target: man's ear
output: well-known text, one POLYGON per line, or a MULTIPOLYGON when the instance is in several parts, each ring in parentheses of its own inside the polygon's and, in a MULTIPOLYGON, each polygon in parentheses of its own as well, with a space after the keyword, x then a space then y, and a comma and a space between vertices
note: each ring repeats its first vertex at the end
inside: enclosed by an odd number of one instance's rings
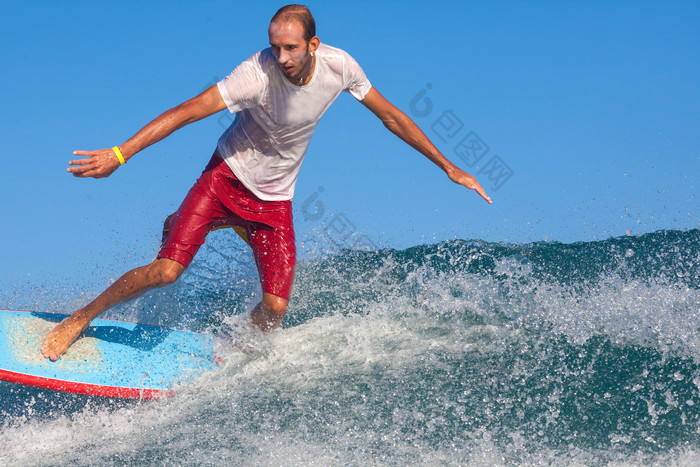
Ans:
POLYGON ((310 39, 308 49, 310 53, 315 53, 318 48, 320 44, 320 39, 316 36, 315 36, 310 39))

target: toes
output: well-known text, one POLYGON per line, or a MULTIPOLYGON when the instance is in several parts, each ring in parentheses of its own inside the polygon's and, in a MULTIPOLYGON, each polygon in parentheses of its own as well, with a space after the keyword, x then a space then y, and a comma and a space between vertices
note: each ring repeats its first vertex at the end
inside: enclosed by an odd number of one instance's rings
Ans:
POLYGON ((48 339, 46 339, 43 343, 40 350, 42 355, 46 358, 50 357, 49 356, 49 346, 48 339))
POLYGON ((52 361, 58 360, 62 354, 56 349, 55 344, 56 344, 55 340, 51 341, 47 339, 42 346, 41 353, 44 358, 48 358, 52 361))
MULTIPOLYGON (((54 330, 47 335, 42 344, 41 349, 41 353, 44 358, 51 358, 52 355, 55 356, 55 352, 53 348, 55 346, 56 342, 54 335, 54 330)), ((56 360, 53 357, 52 360, 56 360)))

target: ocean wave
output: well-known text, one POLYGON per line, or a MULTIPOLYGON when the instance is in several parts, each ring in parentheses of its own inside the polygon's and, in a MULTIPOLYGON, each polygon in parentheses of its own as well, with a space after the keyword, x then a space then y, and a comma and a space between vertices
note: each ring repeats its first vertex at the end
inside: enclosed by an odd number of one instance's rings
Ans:
POLYGON ((700 443, 700 230, 670 231, 573 244, 546 242, 514 245, 458 240, 400 250, 340 251, 323 258, 304 258, 298 264, 294 291, 282 329, 264 336, 249 327, 246 314, 261 297, 256 275, 246 251, 229 245, 225 235, 212 239, 178 286, 148 295, 113 312, 118 316, 233 336, 247 352, 231 351, 223 367, 182 388, 174 399, 150 403, 113 402, 1 384, 2 418, 0 462, 4 464, 94 463, 349 465, 450 464, 489 465, 536 464, 691 465, 697 462, 700 443))

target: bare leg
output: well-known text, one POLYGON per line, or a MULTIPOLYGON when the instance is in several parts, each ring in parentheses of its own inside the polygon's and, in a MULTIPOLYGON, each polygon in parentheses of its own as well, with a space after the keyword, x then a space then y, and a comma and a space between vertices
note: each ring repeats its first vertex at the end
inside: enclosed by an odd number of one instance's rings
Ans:
POLYGON ((164 222, 162 233, 162 235, 161 246, 165 244, 171 228, 173 219, 176 213, 173 213, 168 216, 164 222))
POLYGON ((269 293, 264 293, 261 303, 257 305, 251 313, 251 322, 260 328, 263 332, 267 332, 279 326, 285 316, 288 300, 269 293))
POLYGON ((125 274, 85 307, 76 311, 69 317, 65 319, 52 331, 48 333, 42 345, 41 352, 44 357, 55 361, 63 355, 80 334, 89 324, 99 314, 116 305, 136 298, 151 289, 164 286, 175 282, 185 269, 183 265, 168 259, 158 259, 149 265, 137 268, 125 274))

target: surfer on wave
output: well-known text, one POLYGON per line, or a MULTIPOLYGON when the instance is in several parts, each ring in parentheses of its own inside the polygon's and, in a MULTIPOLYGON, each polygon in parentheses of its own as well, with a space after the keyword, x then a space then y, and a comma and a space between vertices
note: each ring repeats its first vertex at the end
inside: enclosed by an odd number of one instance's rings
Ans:
POLYGON ((174 283, 189 265, 210 230, 231 226, 252 248, 262 284, 263 298, 251 313, 250 320, 264 332, 276 328, 284 319, 292 286, 296 255, 291 202, 298 172, 313 132, 322 115, 342 91, 348 92, 377 116, 389 130, 437 165, 454 182, 475 191, 491 204, 490 199, 475 178, 452 164, 431 142, 411 119, 385 99, 370 83, 356 61, 344 51, 321 43, 315 32, 315 22, 307 7, 299 5, 286 5, 273 16, 268 29, 270 47, 255 54, 242 63, 228 76, 199 95, 167 111, 148 124, 122 145, 109 149, 73 152, 83 158, 69 162, 68 172, 77 177, 106 178, 140 151, 165 138, 177 129, 226 109, 236 114, 235 120, 220 138, 212 158, 176 213, 165 220, 163 245, 153 263, 127 272, 85 307, 74 312, 47 335, 41 348, 42 355, 54 361, 60 358, 95 317, 115 305, 134 299, 148 290, 174 283))

